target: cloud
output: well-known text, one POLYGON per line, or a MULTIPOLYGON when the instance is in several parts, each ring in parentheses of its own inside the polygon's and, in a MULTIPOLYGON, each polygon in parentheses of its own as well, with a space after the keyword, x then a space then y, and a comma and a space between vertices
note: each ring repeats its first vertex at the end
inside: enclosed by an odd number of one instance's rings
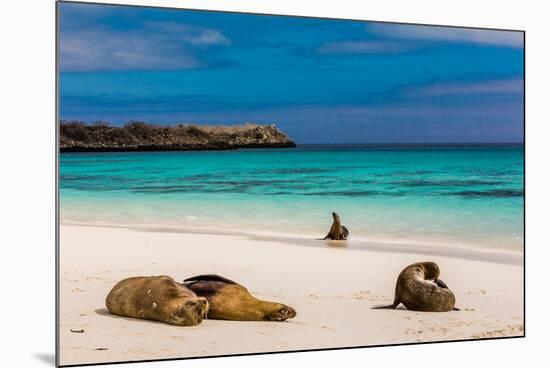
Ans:
POLYGON ((449 95, 463 95, 486 94, 500 94, 523 93, 523 79, 517 78, 516 79, 496 80, 470 82, 436 83, 416 88, 409 88, 408 91, 410 93, 434 96, 449 95))
POLYGON ((162 33, 177 40, 180 40, 186 43, 197 46, 209 46, 222 45, 226 46, 231 44, 231 41, 220 32, 218 30, 208 29, 192 25, 170 22, 159 22, 149 21, 144 23, 144 28, 152 32, 162 33))
POLYGON ((123 30, 115 29, 105 26, 95 26, 88 28, 61 32, 60 39, 60 60, 61 70, 77 72, 86 71, 152 70, 165 70, 188 69, 205 66, 205 62, 197 57, 197 50, 217 46, 226 46, 230 44, 230 40, 217 30, 175 23, 145 23, 143 27, 137 29, 123 30))
POLYGON ((369 24, 366 30, 383 39, 371 40, 344 40, 328 42, 321 45, 315 50, 319 53, 332 54, 357 54, 398 53, 407 52, 424 46, 421 41, 440 41, 456 43, 469 43, 517 48, 523 48, 523 33, 515 31, 501 31, 477 29, 469 29, 434 26, 400 25, 394 24, 369 24))
POLYGON ((367 28, 370 32, 392 38, 434 41, 443 41, 461 43, 472 43, 486 45, 491 45, 516 48, 523 48, 523 33, 516 31, 508 31, 460 28, 433 26, 405 25, 388 24, 372 24, 367 28))
POLYGON ((189 42, 194 45, 229 45, 230 41, 218 31, 211 30, 207 30, 189 38, 188 39, 189 42))
POLYGON ((388 53, 398 53, 408 51, 412 48, 410 45, 406 45, 402 43, 390 41, 346 41, 337 41, 324 43, 315 50, 320 53, 343 54, 365 54, 388 53))

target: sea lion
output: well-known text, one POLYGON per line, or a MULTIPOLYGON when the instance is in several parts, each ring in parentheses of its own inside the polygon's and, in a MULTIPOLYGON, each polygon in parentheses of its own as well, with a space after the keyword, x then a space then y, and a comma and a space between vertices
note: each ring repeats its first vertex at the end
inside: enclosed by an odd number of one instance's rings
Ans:
POLYGON ((216 275, 202 275, 184 279, 184 285, 193 291, 198 295, 207 299, 210 307, 207 318, 216 319, 246 321, 284 321, 287 319, 295 317, 296 313, 294 309, 283 304, 258 299, 251 295, 249 291, 243 286, 229 279, 216 275))
POLYGON ((194 292, 179 284, 169 276, 152 276, 148 277, 133 277, 124 279, 115 285, 106 297, 105 304, 110 313, 122 316, 160 321, 179 326, 194 326, 200 324, 206 316, 208 309, 208 302, 206 298, 198 297, 194 292))
POLYGON ((394 309, 402 302, 407 309, 415 311, 438 312, 445 312, 459 309, 455 307, 455 297, 453 293, 442 280, 439 279, 440 271, 438 265, 433 262, 421 262, 412 264, 403 269, 399 275, 397 280, 394 299, 392 305, 374 307, 374 309, 394 309))
POLYGON ((329 239, 334 240, 346 240, 349 234, 348 230, 345 226, 341 225, 340 217, 334 212, 332 212, 333 219, 333 223, 328 234, 327 234, 323 240, 329 239))

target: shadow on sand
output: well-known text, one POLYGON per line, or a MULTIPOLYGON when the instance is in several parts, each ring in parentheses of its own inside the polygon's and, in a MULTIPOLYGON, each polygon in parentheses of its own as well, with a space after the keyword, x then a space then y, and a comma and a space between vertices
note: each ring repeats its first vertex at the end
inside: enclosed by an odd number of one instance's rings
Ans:
POLYGON ((347 248, 348 246, 347 241, 343 240, 325 240, 325 242, 329 247, 336 248, 347 248))
POLYGON ((128 317, 120 316, 112 314, 105 308, 99 308, 94 311, 95 313, 105 317, 112 318, 112 319, 125 320, 131 322, 136 323, 155 324, 180 328, 180 326, 171 325, 166 323, 154 320, 149 320, 145 319, 128 317))

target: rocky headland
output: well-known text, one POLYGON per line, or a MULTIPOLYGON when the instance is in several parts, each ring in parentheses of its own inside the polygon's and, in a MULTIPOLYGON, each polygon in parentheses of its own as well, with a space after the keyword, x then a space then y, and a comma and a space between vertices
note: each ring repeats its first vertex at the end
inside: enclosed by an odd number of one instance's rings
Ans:
POLYGON ((241 125, 212 126, 188 124, 183 124, 171 126, 163 126, 141 122, 132 122, 120 127, 104 123, 87 124, 76 121, 61 121, 59 146, 61 152, 102 152, 125 151, 188 151, 211 150, 228 150, 244 148, 292 148, 297 145, 285 134, 274 125, 245 124, 241 125))

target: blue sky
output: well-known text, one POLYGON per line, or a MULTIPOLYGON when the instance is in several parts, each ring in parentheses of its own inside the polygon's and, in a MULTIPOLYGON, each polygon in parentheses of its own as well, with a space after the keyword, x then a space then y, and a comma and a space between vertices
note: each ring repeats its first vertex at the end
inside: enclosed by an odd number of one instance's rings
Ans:
POLYGON ((189 123, 208 124, 275 123, 299 143, 523 142, 523 33, 516 32, 258 15, 84 4, 60 3, 60 119, 88 121, 105 120, 117 125, 133 120, 162 124, 189 123))

